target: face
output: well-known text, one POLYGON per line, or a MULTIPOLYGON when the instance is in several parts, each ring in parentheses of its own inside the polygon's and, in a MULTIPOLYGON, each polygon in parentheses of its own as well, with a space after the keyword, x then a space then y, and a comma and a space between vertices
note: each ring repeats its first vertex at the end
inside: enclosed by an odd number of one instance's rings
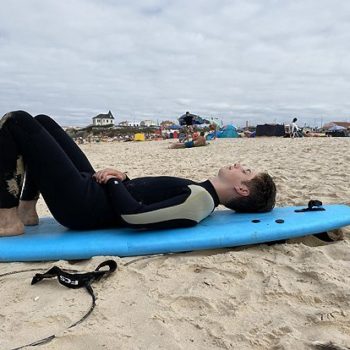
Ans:
POLYGON ((248 182, 254 178, 257 174, 257 172, 245 166, 238 163, 234 163, 236 164, 225 166, 220 169, 218 174, 219 178, 225 182, 229 185, 235 188, 236 190, 242 188, 248 187, 242 183, 248 182))

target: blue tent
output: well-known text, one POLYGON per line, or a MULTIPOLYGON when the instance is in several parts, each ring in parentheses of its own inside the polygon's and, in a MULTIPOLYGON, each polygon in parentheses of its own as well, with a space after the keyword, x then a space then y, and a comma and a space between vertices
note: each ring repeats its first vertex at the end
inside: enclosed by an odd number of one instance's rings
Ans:
POLYGON ((235 127, 231 124, 227 125, 226 125, 221 128, 220 131, 217 132, 217 137, 220 138, 238 138, 239 136, 235 127))

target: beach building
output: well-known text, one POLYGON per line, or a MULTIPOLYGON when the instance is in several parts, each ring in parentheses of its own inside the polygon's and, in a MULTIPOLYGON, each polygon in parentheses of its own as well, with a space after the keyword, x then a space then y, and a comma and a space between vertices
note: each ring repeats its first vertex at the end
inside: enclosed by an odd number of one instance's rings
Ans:
POLYGON ((127 121, 127 120, 125 121, 121 121, 118 125, 118 126, 123 127, 139 127, 140 125, 140 123, 135 121, 133 122, 127 121))
POLYGON ((145 127, 150 127, 157 126, 157 123, 155 121, 151 120, 145 120, 140 122, 140 126, 145 127))
POLYGON ((107 114, 100 114, 92 118, 93 120, 93 125, 96 126, 113 126, 114 124, 114 117, 110 110, 109 111, 107 114))
POLYGON ((128 121, 121 121, 118 125, 118 126, 123 127, 127 127, 128 125, 128 121))

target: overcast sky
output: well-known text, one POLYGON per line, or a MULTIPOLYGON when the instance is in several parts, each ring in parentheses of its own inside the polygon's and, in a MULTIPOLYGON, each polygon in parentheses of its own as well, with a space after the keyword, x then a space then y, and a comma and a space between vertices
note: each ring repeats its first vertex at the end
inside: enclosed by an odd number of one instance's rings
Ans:
POLYGON ((12 110, 23 109, 33 114, 45 113, 53 116, 64 125, 85 125, 91 123, 91 117, 111 110, 118 122, 122 120, 137 121, 145 119, 174 120, 187 110, 206 118, 216 117, 243 126, 247 120, 252 124, 264 122, 289 122, 292 117, 297 116, 300 124, 318 124, 333 120, 350 121, 350 0, 151 0, 147 1, 119 0, 12 0, 2 2, 0 12, 0 115, 12 110))

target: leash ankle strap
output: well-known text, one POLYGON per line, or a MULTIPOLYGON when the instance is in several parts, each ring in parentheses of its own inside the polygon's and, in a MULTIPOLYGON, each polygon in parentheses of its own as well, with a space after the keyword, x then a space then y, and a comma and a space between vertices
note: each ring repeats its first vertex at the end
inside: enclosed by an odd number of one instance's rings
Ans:
POLYGON ((91 287, 92 282, 100 280, 104 275, 108 275, 114 272, 117 268, 117 263, 113 260, 107 260, 97 266, 97 267, 94 271, 86 273, 69 273, 56 266, 53 267, 46 272, 42 274, 38 273, 34 276, 31 282, 32 285, 37 283, 41 281, 46 278, 52 278, 57 277, 59 283, 66 287, 75 289, 85 287, 95 302, 95 296, 93 291, 91 287), (106 266, 108 266, 109 270, 99 270, 106 266))

